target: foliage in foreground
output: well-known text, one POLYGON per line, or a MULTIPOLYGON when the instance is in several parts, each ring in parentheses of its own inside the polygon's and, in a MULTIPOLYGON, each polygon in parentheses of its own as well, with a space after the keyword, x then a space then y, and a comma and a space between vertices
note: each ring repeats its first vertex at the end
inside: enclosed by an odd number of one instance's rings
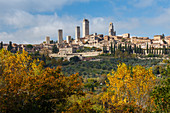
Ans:
POLYGON ((108 74, 109 83, 108 81, 107 84, 108 87, 107 91, 103 97, 103 101, 104 103, 108 103, 108 109, 109 109, 113 111, 113 109, 116 105, 117 107, 115 108, 122 108, 117 106, 132 106, 141 108, 141 110, 150 108, 151 109, 153 104, 153 100, 150 98, 150 94, 154 86, 155 82, 154 82, 156 78, 152 72, 152 69, 145 69, 144 67, 140 66, 129 67, 125 64, 124 63, 118 65, 117 71, 112 71, 112 73, 108 74))
POLYGON ((4 50, 0 51, 0 85, 0 112, 13 112, 11 113, 18 112, 60 112, 65 110, 66 103, 68 99, 71 95, 83 95, 82 88, 82 81, 77 74, 70 75, 69 77, 64 76, 61 72, 61 68, 60 67, 56 68, 45 68, 43 67, 43 63, 38 60, 32 60, 32 59, 25 51, 21 54, 18 53, 14 54, 8 51, 4 50))
MULTIPOLYGON (((35 113, 44 112, 64 112, 68 113, 72 112, 79 113, 77 112, 88 113, 110 112, 117 113, 125 113, 132 112, 136 113, 159 112, 169 112, 169 81, 168 77, 167 80, 161 84, 154 88, 156 79, 155 75, 152 72, 151 68, 147 69, 139 65, 135 66, 129 66, 123 63, 118 65, 117 69, 109 74, 105 77, 103 79, 100 83, 104 84, 105 79, 108 87, 104 86, 102 91, 98 92, 93 92, 95 88, 97 81, 94 85, 94 79, 88 79, 88 84, 83 85, 82 80, 77 73, 69 76, 64 76, 61 71, 61 67, 53 68, 44 68, 44 62, 42 62, 37 59, 32 59, 26 52, 14 54, 8 51, 2 50, 0 52, 0 112, 10 112, 14 113, 27 112, 35 113), (83 90, 87 92, 87 94, 84 93, 83 90), (91 89, 93 90, 88 90, 88 88, 91 89), (149 94, 152 93, 152 96, 149 94)), ((167 70, 169 73, 169 69, 167 66, 167 70)))

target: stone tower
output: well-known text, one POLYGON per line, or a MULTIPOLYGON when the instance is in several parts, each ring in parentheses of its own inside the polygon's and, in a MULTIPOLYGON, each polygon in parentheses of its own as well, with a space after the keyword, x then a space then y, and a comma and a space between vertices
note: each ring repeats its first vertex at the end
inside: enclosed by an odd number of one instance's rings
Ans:
POLYGON ((66 36, 66 42, 69 44, 71 40, 71 36, 66 36))
POLYGON ((46 44, 50 44, 50 37, 48 36, 46 36, 46 44))
POLYGON ((109 36, 115 36, 116 35, 116 31, 115 33, 113 23, 110 23, 109 28, 109 36))
POLYGON ((80 38, 80 26, 76 26, 75 31, 75 41, 77 42, 80 38))
POLYGON ((62 29, 59 29, 58 32, 58 43, 61 44, 62 44, 63 38, 63 33, 62 29))
POLYGON ((85 37, 85 36, 89 35, 89 23, 88 19, 84 19, 83 22, 83 37, 85 37))

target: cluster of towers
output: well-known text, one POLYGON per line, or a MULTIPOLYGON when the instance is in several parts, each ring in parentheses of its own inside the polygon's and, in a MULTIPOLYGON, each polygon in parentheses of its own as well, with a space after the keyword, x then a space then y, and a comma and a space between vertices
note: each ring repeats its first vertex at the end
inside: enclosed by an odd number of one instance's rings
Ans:
MULTIPOLYGON (((83 32, 82 36, 83 38, 87 36, 89 36, 89 20, 87 19, 83 19, 83 32)), ((80 39, 80 26, 76 26, 75 31, 75 42, 78 42, 80 39)), ((64 30, 60 29, 58 31, 58 43, 61 44, 63 43, 63 31, 64 30)), ((115 36, 116 35, 116 31, 115 33, 113 23, 110 23, 109 28, 109 36, 115 36)), ((71 39, 71 36, 67 36, 66 38, 66 42, 69 43, 71 39)), ((46 43, 49 44, 50 42, 50 37, 47 36, 46 39, 46 43)))
MULTIPOLYGON (((83 22, 83 33, 82 37, 85 37, 89 35, 89 23, 88 19, 84 19, 83 22)), ((75 31, 75 42, 78 42, 80 38, 80 26, 76 26, 75 31)), ((63 33, 62 29, 59 29, 58 32, 58 43, 61 44, 62 44, 63 40, 63 33)), ((71 36, 67 36, 66 38, 66 42, 69 43, 71 39, 71 36)))

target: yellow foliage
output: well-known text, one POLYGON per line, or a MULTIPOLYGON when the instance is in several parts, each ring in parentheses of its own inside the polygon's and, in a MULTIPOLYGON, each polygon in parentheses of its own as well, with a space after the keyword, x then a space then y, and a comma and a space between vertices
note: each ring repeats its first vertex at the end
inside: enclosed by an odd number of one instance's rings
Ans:
POLYGON ((1 50, 0 53, 0 112, 21 112, 21 111, 29 109, 30 105, 35 108, 42 110, 44 112, 48 112, 52 109, 57 111, 63 109, 64 104, 68 97, 75 94, 75 95, 79 95, 83 94, 82 89, 82 81, 77 74, 70 75, 70 77, 65 76, 61 73, 61 69, 60 67, 54 68, 44 68, 43 64, 45 64, 43 62, 38 59, 33 60, 28 54, 27 52, 23 51, 21 54, 19 53, 14 54, 10 52, 5 50, 1 50))
POLYGON ((107 84, 108 87, 107 92, 104 96, 108 95, 107 96, 107 98, 105 101, 111 100, 110 104, 111 103, 113 105, 122 105, 130 103, 133 103, 140 106, 146 107, 146 105, 151 105, 151 100, 149 94, 152 90, 154 86, 156 77, 155 76, 152 72, 152 70, 151 68, 147 69, 141 66, 129 67, 124 63, 120 64, 119 64, 116 72, 114 71, 107 75, 108 77, 109 82, 107 84), (111 94, 112 92, 112 96, 111 94))

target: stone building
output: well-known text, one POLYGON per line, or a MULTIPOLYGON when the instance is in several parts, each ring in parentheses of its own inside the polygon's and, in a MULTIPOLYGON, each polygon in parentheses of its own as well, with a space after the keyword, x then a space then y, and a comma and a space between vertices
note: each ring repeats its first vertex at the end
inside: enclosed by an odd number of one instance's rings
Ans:
POLYGON ((67 36, 66 38, 66 42, 69 44, 71 40, 71 36, 67 36))
POLYGON ((60 29, 58 31, 58 43, 61 44, 62 44, 63 40, 63 31, 64 30, 60 29))
POLYGON ((48 36, 46 36, 46 44, 50 44, 50 37, 48 36))
POLYGON ((83 22, 83 37, 85 37, 89 35, 89 23, 88 19, 84 19, 83 22))
POLYGON ((116 35, 116 31, 114 31, 114 28, 113 23, 110 23, 109 28, 109 36, 115 36, 116 35))
POLYGON ((75 33, 75 42, 77 43, 80 39, 80 26, 76 26, 75 33))

